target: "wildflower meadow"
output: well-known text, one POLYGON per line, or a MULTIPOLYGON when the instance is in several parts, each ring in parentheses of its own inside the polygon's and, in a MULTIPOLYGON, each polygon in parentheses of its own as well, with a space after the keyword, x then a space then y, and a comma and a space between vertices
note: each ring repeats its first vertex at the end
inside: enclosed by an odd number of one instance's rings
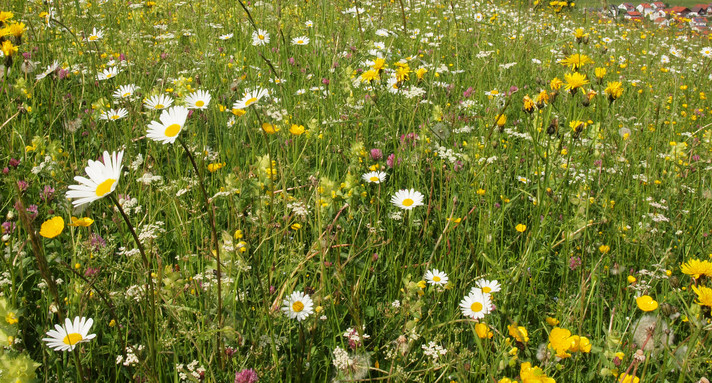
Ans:
POLYGON ((634 22, 569 1, 403 0, 204 0, 5 0, 0 5, 0 383, 59 382, 494 382, 708 383, 712 376, 712 118, 712 40, 681 18, 661 28, 648 21, 634 22))

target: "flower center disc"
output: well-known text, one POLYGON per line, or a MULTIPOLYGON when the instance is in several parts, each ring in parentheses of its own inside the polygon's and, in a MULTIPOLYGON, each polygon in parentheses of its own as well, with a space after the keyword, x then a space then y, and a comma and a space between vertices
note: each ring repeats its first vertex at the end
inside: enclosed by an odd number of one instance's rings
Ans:
POLYGON ((292 304, 292 310, 295 312, 300 312, 304 309, 304 305, 301 301, 297 301, 292 304))
POLYGON ((163 109, 164 107, 164 105, 162 104, 158 104, 154 106, 154 109, 163 109))
POLYGON ((98 38, 98 36, 90 36, 89 39, 89 41, 96 41, 98 38))
POLYGON ((373 176, 368 179, 372 182, 376 182, 380 179, 378 177, 374 176, 373 176))
POLYGON ((485 293, 489 293, 491 292, 491 288, 487 286, 486 286, 482 288, 482 291, 485 293))
POLYGON ((164 133, 167 137, 173 137, 177 135, 180 131, 182 127, 178 124, 172 124, 167 127, 164 133))
POLYGON ((437 276, 434 276, 433 279, 434 282, 439 282, 441 281, 441 277, 437 276))
POLYGON ((200 100, 195 103, 195 105, 198 107, 200 107, 204 106, 205 102, 204 104, 204 101, 200 100))
POLYGON ((74 345, 83 340, 83 338, 81 334, 77 333, 71 333, 64 337, 62 341, 66 344, 69 345, 74 345))
POLYGON ((402 203, 403 206, 408 206, 406 207, 413 205, 414 201, 412 199, 408 198, 407 198, 403 200, 402 203))
POLYGON ((246 107, 256 102, 257 100, 257 98, 253 97, 249 99, 245 102, 245 105, 246 107))
POLYGON ((483 307, 483 305, 479 302, 476 302, 472 303, 471 307, 470 307, 473 312, 478 312, 482 311, 483 307))
POLYGON ((95 192, 98 197, 102 197, 110 192, 113 185, 116 181, 115 179, 107 179, 97 186, 97 187, 95 192))

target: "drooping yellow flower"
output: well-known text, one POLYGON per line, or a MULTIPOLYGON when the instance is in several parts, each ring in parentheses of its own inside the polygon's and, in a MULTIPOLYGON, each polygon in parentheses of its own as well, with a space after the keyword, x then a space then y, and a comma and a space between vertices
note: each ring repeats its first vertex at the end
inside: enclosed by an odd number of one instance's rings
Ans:
POLYGON ((567 74, 563 77, 565 77, 566 83, 565 90, 569 90, 571 94, 575 94, 577 89, 589 83, 587 79, 585 74, 582 74, 578 72, 575 72, 571 74, 567 74))
POLYGON ((541 90, 541 92, 537 95, 535 100, 539 108, 543 108, 548 102, 549 104, 550 98, 549 93, 545 90, 541 90))
POLYGON ((507 116, 503 114, 502 114, 498 116, 496 120, 496 125, 501 128, 502 127, 506 124, 507 120, 507 116))
POLYGON ((560 322, 559 320, 553 317, 547 317, 546 320, 547 324, 552 325, 550 326, 555 326, 559 324, 560 322))
POLYGON ((515 323, 511 325, 508 325, 508 332, 510 336, 514 338, 519 342, 524 343, 528 342, 529 338, 528 336, 528 332, 525 327, 521 326, 517 326, 517 324, 515 323))
POLYGON ((71 223, 67 224, 67 226, 80 227, 87 227, 93 224, 94 220, 88 217, 77 218, 72 216, 71 219, 71 223))
POLYGON ((567 66, 571 68, 571 70, 578 71, 583 65, 590 64, 594 63, 592 59, 585 55, 576 53, 578 54, 573 54, 559 61, 562 65, 567 66))
POLYGON ((584 33, 584 29, 582 28, 577 28, 574 32, 574 36, 578 42, 580 42, 587 39, 589 35, 588 33, 584 33))
POLYGON ((710 277, 712 277, 712 263, 706 260, 702 261, 698 259, 693 259, 681 265, 681 270, 684 274, 691 275, 695 279, 699 279, 703 275, 710 277))
POLYGON ((550 81, 550 88, 555 91, 559 90, 562 85, 563 85, 563 81, 556 77, 550 81))
POLYGON ((40 235, 46 238, 53 238, 59 235, 63 230, 65 225, 62 216, 56 216, 44 222, 41 226, 40 235))
POLYGON ((7 11, 4 11, 0 12, 0 24, 4 23, 13 18, 14 14, 11 12, 7 11))
POLYGON ((697 287, 693 285, 692 288, 697 296, 698 300, 696 303, 701 306, 705 306, 712 307, 712 289, 704 286, 697 287))
POLYGON ((532 367, 530 362, 522 363, 520 371, 520 378, 522 379, 522 383, 557 383, 554 379, 547 376, 541 368, 537 366, 532 367))
POLYGON ((530 95, 526 95, 523 99, 523 110, 528 113, 532 113, 535 109, 535 104, 533 100, 528 96, 530 95))
POLYGON ((608 82, 607 87, 604 91, 608 97, 611 102, 617 99, 622 95, 623 91, 622 83, 617 81, 613 81, 615 82, 608 82))
POLYGON ((16 37, 20 37, 24 34, 25 28, 25 24, 21 22, 17 23, 18 22, 10 24, 7 28, 6 27, 9 36, 10 35, 16 37))
POLYGON ((480 339, 488 339, 493 337, 493 334, 488 325, 484 323, 477 323, 475 326, 475 331, 480 339))
POLYGON ((371 66, 374 71, 380 72, 386 65, 386 60, 383 58, 377 58, 375 59, 374 60, 374 64, 371 66))
POLYGON ((653 299, 652 297, 647 295, 644 295, 637 298, 636 299, 637 306, 643 311, 648 312, 656 310, 658 307, 658 302, 653 299))
POLYGON ((398 82, 402 82, 408 80, 411 69, 406 65, 404 66, 399 66, 396 70, 395 75, 396 73, 396 78, 398 82))

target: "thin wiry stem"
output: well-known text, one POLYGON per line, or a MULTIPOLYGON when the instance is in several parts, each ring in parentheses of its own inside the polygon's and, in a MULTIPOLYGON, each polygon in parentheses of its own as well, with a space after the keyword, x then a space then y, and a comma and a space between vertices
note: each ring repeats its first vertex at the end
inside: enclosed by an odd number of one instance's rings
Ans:
POLYGON ((220 257, 220 252, 219 243, 215 220, 215 214, 208 197, 204 184, 203 178, 199 170, 192 154, 183 140, 180 137, 178 140, 188 156, 198 179, 198 182, 203 196, 205 209, 208 211, 212 236, 212 240, 215 250, 215 257, 217 265, 217 289, 218 301, 217 324, 218 328, 217 335, 217 356, 219 364, 222 368, 222 360, 221 340, 222 316, 222 289, 221 285, 222 273, 222 267, 220 257))
POLYGON ((149 260, 146 254, 143 246, 131 223, 129 218, 122 208, 115 196, 111 193, 109 197, 112 201, 123 218, 134 240, 141 255, 147 275, 147 282, 149 290, 146 299, 150 311, 149 336, 149 361, 147 369, 151 375, 155 382, 158 380, 156 375, 157 369, 157 356, 155 340, 157 323, 156 318, 155 295, 150 264, 149 260))

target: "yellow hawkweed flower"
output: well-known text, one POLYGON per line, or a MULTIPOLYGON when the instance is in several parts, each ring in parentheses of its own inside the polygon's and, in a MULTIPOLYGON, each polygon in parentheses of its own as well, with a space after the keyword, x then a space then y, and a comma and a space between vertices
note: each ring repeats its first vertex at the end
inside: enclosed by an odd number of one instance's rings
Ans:
POLYGON ((622 95, 623 91, 622 83, 617 81, 613 81, 615 82, 608 82, 607 87, 604 91, 608 97, 610 102, 612 102, 617 99, 622 95))
POLYGON ((712 277, 712 263, 706 260, 702 261, 698 259, 692 259, 687 262, 681 265, 681 271, 687 275, 691 275, 695 279, 699 279, 703 275, 710 277, 712 277))
POLYGON ((697 287, 693 285, 692 288, 696 295, 698 300, 696 303, 701 306, 705 306, 712 307, 712 289, 704 286, 697 287))
POLYGON ((588 84, 589 82, 586 77, 586 75, 578 72, 575 72, 571 74, 567 74, 563 77, 565 77, 566 83, 565 90, 569 90, 571 94, 575 94, 578 88, 580 88, 584 85, 588 84))
POLYGON ((578 54, 573 54, 559 61, 560 64, 570 67, 572 71, 577 71, 583 66, 587 64, 591 64, 595 62, 586 55, 578 54))

